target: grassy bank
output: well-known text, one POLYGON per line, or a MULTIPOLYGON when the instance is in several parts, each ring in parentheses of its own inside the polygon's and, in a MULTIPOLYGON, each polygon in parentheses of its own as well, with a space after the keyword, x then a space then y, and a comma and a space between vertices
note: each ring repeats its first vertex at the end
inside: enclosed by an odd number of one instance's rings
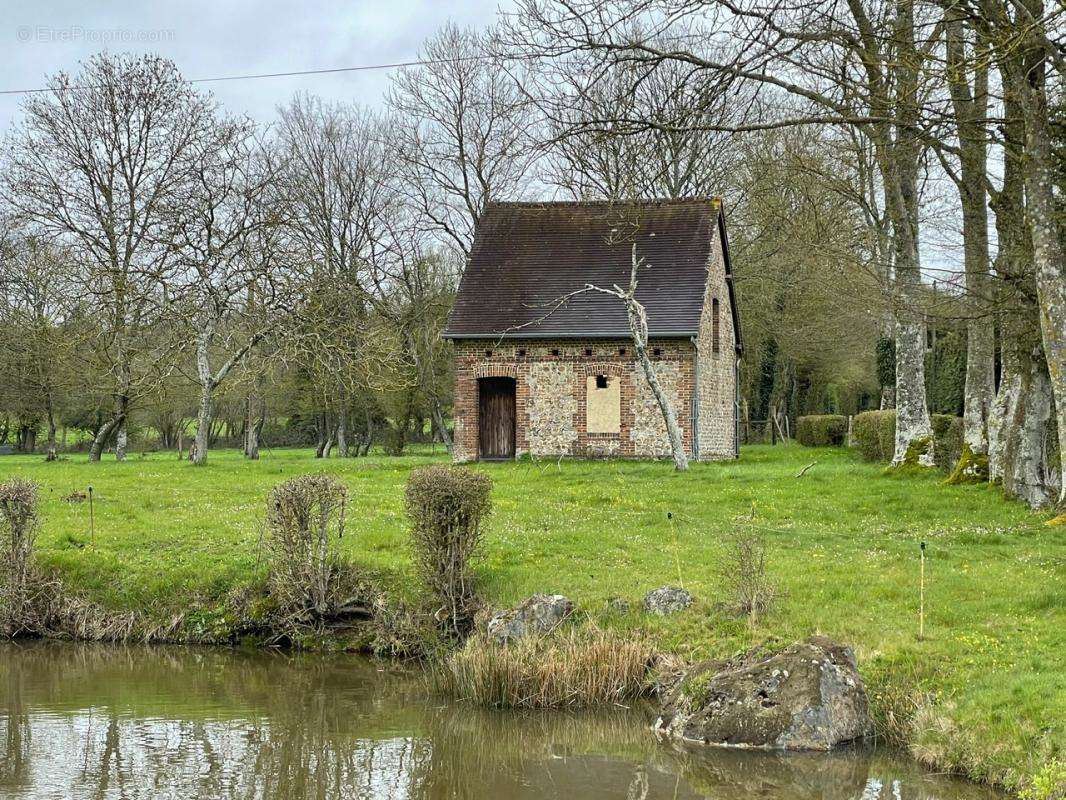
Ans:
MULTIPOLYGON (((726 656, 766 639, 789 642, 818 631, 855 645, 882 731, 905 739, 913 752, 929 763, 1016 788, 1053 759, 1066 757, 1066 528, 1044 525, 1050 515, 1033 514, 985 486, 942 486, 942 475, 888 477, 842 450, 751 447, 738 463, 696 464, 684 475, 661 463, 531 463, 480 465, 493 479, 496 510, 487 528, 486 557, 478 569, 485 596, 496 605, 510 604, 537 591, 564 592, 608 629, 646 628, 655 644, 689 658, 726 656), (716 568, 724 552, 723 535, 739 525, 758 527, 769 542, 769 570, 784 595, 754 629, 722 609, 723 585, 716 568), (644 591, 680 581, 698 598, 693 608, 667 619, 607 612, 606 600, 620 595, 638 605, 644 591), (917 640, 918 544, 927 541, 926 639, 917 640), (812 460, 818 462, 800 478, 793 477, 812 460)), ((263 580, 259 545, 266 494, 280 480, 309 471, 329 471, 345 480, 353 503, 344 549, 357 563, 386 574, 399 594, 414 592, 402 505, 402 487, 411 468, 443 458, 439 455, 315 462, 308 451, 277 451, 252 464, 229 452, 212 453, 209 465, 199 469, 168 454, 89 466, 81 456, 49 465, 38 458, 0 458, 0 478, 18 474, 41 483, 43 524, 38 557, 84 598, 116 612, 138 609, 165 620, 196 605, 208 618, 230 592, 263 580), (95 547, 90 540, 89 505, 63 499, 91 484, 94 489, 95 547)))

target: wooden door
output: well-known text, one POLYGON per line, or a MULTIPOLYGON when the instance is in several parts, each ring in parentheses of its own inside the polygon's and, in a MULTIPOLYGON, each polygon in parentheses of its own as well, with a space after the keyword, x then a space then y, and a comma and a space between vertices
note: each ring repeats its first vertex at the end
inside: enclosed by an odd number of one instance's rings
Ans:
POLYGON ((516 416, 515 393, 515 378, 479 378, 479 456, 483 459, 502 459, 513 458, 515 454, 515 420, 516 416))

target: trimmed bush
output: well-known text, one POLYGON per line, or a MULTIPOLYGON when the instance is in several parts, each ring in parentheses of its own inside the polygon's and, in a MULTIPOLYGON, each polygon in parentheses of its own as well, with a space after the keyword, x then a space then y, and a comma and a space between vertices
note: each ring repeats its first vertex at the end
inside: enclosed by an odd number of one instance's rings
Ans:
POLYGON ((436 616, 458 636, 469 632, 477 604, 471 563, 479 554, 483 520, 491 510, 490 494, 492 483, 488 476, 464 467, 436 465, 414 470, 408 480, 405 497, 406 509, 412 525, 412 546, 416 570, 440 606, 436 616))
POLYGON ((950 472, 954 469, 962 454, 963 446, 963 419, 954 415, 944 414, 932 414, 931 419, 934 443, 934 458, 936 466, 942 470, 950 472))
POLYGON ((0 636, 14 636, 30 628, 31 584, 32 560, 39 520, 37 512, 38 498, 38 487, 36 483, 16 478, 0 484, 0 555, 3 559, 3 564, 0 568, 0 636))
POLYGON ((846 417, 839 415, 812 415, 798 417, 796 425, 796 439, 799 444, 810 447, 821 446, 843 446, 848 426, 846 417))
POLYGON ((344 532, 347 492, 345 485, 332 475, 303 475, 286 481, 274 488, 269 499, 267 519, 269 548, 272 556, 269 579, 270 591, 281 612, 289 616, 291 623, 298 626, 321 621, 336 611, 338 603, 337 586, 341 565, 339 542, 344 532))
POLYGON ((890 462, 894 453, 896 414, 895 410, 862 412, 854 418, 852 432, 854 445, 867 461, 890 462))

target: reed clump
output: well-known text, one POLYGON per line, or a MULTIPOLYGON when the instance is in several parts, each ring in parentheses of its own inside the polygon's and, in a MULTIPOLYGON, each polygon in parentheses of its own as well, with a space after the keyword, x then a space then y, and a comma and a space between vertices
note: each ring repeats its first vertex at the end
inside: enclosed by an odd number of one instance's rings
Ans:
POLYGON ((589 626, 563 630, 541 637, 532 636, 507 644, 496 643, 479 634, 472 636, 461 649, 448 656, 435 674, 438 692, 483 706, 514 708, 574 708, 608 704, 618 704, 651 694, 650 671, 656 660, 655 650, 644 637, 619 634, 589 626))

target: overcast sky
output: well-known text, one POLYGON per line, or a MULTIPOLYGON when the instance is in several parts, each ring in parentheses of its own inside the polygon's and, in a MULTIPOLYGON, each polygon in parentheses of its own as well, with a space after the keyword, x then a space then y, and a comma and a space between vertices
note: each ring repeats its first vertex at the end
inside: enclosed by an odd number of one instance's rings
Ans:
MULTIPOLYGON (((187 0, 165 3, 137 0, 51 0, 44 4, 7 2, 0 28, 0 91, 43 87, 47 76, 59 70, 77 71, 79 61, 98 51, 157 52, 173 60, 188 79, 333 68, 408 61, 414 58, 422 42, 450 20, 462 26, 485 26, 495 21, 497 8, 511 8, 514 0, 306 0, 292 3, 279 0, 187 0)), ((309 91, 330 100, 377 105, 387 85, 389 70, 212 83, 205 85, 230 112, 247 113, 264 123, 274 120, 276 108, 298 91, 309 91)), ((957 223, 949 218, 946 231, 933 236, 932 225, 922 227, 926 264, 941 262, 947 252, 958 249, 957 223)), ((0 136, 18 119, 21 95, 0 95, 0 136)))
MULTIPOLYGON (((483 25, 492 21, 503 0, 313 0, 286 3, 278 0, 185 0, 166 4, 141 0, 56 0, 46 3, 6 3, 0 31, 0 90, 42 87, 47 76, 59 70, 77 71, 79 61, 100 50, 141 52, 154 51, 174 60, 184 75, 190 79, 256 73, 322 69, 411 60, 423 40, 450 19, 461 25, 483 25)), ((262 121, 272 120, 276 106, 303 89, 333 100, 377 104, 387 81, 387 71, 212 83, 208 87, 230 111, 245 112, 262 121)), ((6 131, 17 117, 21 96, 0 94, 0 130, 6 131)))

